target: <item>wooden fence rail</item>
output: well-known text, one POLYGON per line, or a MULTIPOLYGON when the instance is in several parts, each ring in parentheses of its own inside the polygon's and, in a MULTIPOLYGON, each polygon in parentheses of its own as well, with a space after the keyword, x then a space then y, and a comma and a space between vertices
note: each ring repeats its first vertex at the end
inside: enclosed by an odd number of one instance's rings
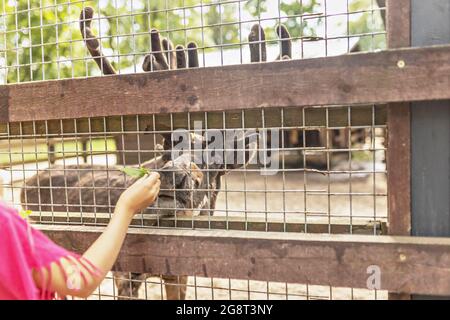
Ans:
MULTIPOLYGON (((340 235, 325 235, 281 233, 275 232, 171 230, 139 228, 131 228, 114 270, 144 273, 174 275, 191 275, 295 283, 303 283, 341 287, 367 288, 367 280, 373 270, 380 269, 381 289, 397 292, 441 295, 450 294, 450 238, 433 238, 390 236, 340 235)), ((38 225, 38 227, 58 243, 74 251, 83 252, 102 232, 102 227, 38 225)))
POLYGON ((377 104, 391 102, 418 101, 444 99, 450 99, 450 45, 431 47, 399 49, 373 53, 358 53, 341 56, 267 63, 149 73, 51 81, 0 86, 0 122, 7 122, 94 117, 121 115, 152 114, 172 112, 233 110, 256 107, 280 107, 326 105, 377 104))

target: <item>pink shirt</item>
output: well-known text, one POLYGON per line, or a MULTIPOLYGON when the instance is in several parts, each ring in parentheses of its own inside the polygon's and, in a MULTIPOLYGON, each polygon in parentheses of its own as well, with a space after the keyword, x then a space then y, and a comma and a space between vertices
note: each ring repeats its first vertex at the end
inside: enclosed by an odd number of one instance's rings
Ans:
MULTIPOLYGON (((48 284, 51 279, 50 265, 54 263, 61 268, 67 280, 66 272, 61 266, 61 259, 65 258, 69 261, 75 259, 91 274, 97 274, 96 268, 86 260, 73 253, 72 253, 57 245, 41 232, 31 227, 27 221, 20 216, 16 210, 11 208, 0 202, 0 300, 38 300, 51 299, 55 298, 55 294, 48 289, 48 284), (47 283, 40 284, 41 289, 38 289, 33 279, 32 274, 33 269, 41 273, 41 279, 47 279, 47 283), (45 270, 49 276, 45 277, 42 276, 45 270)), ((82 271, 80 276, 84 276, 82 271)), ((87 280, 83 277, 83 281, 87 280)))

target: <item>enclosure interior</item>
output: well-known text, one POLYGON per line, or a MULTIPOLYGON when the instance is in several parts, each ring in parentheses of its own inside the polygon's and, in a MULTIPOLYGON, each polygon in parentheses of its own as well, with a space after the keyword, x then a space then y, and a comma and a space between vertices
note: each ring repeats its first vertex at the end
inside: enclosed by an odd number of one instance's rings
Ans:
MULTIPOLYGON (((147 161, 164 155, 164 137, 181 129, 206 139, 219 131, 226 141, 226 132, 256 132, 260 138, 254 148, 256 160, 240 167, 218 168, 214 166, 189 167, 187 177, 200 170, 205 183, 200 185, 162 187, 162 191, 173 195, 173 206, 159 204, 136 216, 131 225, 136 228, 177 228, 205 230, 219 229, 233 230, 380 235, 386 232, 387 210, 386 159, 386 105, 343 106, 342 105, 280 108, 255 108, 218 112, 205 111, 118 116, 5 123, 0 125, 0 164, 4 199, 35 223, 105 226, 113 213, 117 191, 123 190, 130 178, 123 169, 143 166, 147 161), (28 185, 24 182, 44 172, 62 176, 57 185, 28 185), (183 192, 192 195, 202 193, 205 201, 183 203, 188 210, 182 210, 175 199, 183 192), (30 200, 20 192, 47 189, 50 196, 30 200), (221 175, 220 188, 212 189, 213 172, 221 175), (109 175, 122 178, 123 184, 110 184, 109 175), (218 194, 214 208, 210 201, 216 190, 218 194), (77 201, 69 200, 69 193, 78 194, 77 201), (51 197, 53 190, 58 190, 58 199, 51 197), (275 166, 264 164, 267 156, 275 166), (80 184, 82 178, 89 183, 80 184)), ((2 0, 0 24, 0 84, 9 84, 34 81, 103 76, 87 50, 79 28, 81 11, 89 5, 94 9, 93 31, 100 39, 101 51, 119 74, 143 72, 141 68, 145 55, 152 51, 150 29, 157 28, 160 35, 189 52, 189 43, 196 42, 199 68, 251 63, 248 36, 256 23, 264 29, 265 40, 260 33, 258 44, 266 43, 267 59, 263 59, 261 46, 259 62, 274 61, 282 52, 287 39, 292 45, 292 59, 312 58, 386 49, 384 1, 362 0, 195 1, 191 0, 169 1, 11 1, 2 0), (290 35, 280 42, 276 27, 282 23, 290 35)), ((386 298, 387 292, 247 280, 189 277, 187 299, 329 299, 350 298, 363 299, 386 298)), ((142 280, 139 298, 164 298, 163 282, 158 276, 142 280)), ((91 298, 109 299, 117 297, 117 292, 111 275, 91 298)), ((248 149, 224 148, 225 154, 248 149)), ((211 155, 207 147, 202 150, 211 155)), ((177 171, 173 169, 173 182, 177 171)))

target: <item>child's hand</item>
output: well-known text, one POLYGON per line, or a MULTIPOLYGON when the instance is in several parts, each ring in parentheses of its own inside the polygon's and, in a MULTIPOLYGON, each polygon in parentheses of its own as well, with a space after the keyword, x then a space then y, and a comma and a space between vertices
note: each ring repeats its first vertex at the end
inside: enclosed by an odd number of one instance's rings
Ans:
POLYGON ((160 184, 159 173, 153 172, 146 176, 139 179, 132 185, 122 193, 116 205, 119 210, 128 212, 134 215, 135 214, 143 210, 149 206, 154 203, 159 193, 160 188, 160 184))

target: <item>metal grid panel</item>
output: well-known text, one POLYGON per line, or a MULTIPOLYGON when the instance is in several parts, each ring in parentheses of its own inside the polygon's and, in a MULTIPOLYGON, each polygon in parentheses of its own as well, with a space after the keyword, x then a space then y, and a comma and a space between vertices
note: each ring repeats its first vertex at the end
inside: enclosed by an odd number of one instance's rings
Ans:
MULTIPOLYGON (((387 292, 376 290, 345 288, 339 288, 327 286, 322 286, 306 285, 287 283, 229 279, 197 277, 189 277, 186 287, 174 283, 170 285, 175 295, 181 290, 186 290, 186 299, 191 300, 387 300, 387 292)), ((133 297, 126 295, 118 295, 113 275, 109 274, 101 286, 87 299, 98 300, 131 299, 142 299, 149 300, 167 299, 166 289, 160 277, 154 277, 143 279, 133 279, 129 274, 130 285, 140 284, 137 296, 133 297)))
MULTIPOLYGON (((109 59, 118 73, 139 73, 145 55, 157 49, 151 45, 151 29, 158 29, 161 35, 176 44, 193 50, 192 42, 198 49, 198 66, 203 67, 246 63, 250 62, 249 36, 255 24, 259 24, 265 32, 265 41, 267 45, 267 60, 273 60, 283 52, 282 43, 277 37, 276 26, 284 24, 288 33, 283 35, 284 40, 292 43, 292 59, 337 55, 357 51, 372 51, 386 47, 386 35, 384 26, 385 0, 268 0, 264 1, 242 0, 181 0, 175 1, 125 0, 83 1, 29 0, 25 1, 1 0, 0 5, 0 83, 15 83, 29 81, 95 76, 100 74, 85 47, 82 35, 79 28, 81 11, 90 6, 96 11, 92 18, 93 33, 100 38, 100 50, 105 58, 109 59)), ((250 40, 255 42, 262 41, 260 37, 250 40)), ((84 36, 89 35, 83 30, 84 36)))
POLYGON ((18 123, 10 123, 2 127, 1 138, 2 173, 5 199, 16 207, 32 210, 32 218, 43 223, 104 225, 108 222, 120 193, 135 180, 120 170, 130 167, 144 167, 159 171, 162 178, 161 196, 157 203, 135 218, 132 225, 142 227, 254 230, 265 231, 380 234, 387 217, 387 202, 385 158, 385 126, 386 108, 382 106, 347 107, 337 106, 261 110, 255 109, 232 112, 174 114, 18 123), (162 140, 161 136, 179 132, 197 137, 208 138, 198 150, 190 142, 188 150, 179 156, 174 153, 180 141, 162 140), (237 146, 237 140, 225 141, 230 133, 255 136, 254 142, 237 146), (223 150, 212 145, 213 132, 224 138, 223 150), (222 152, 223 164, 212 163, 208 156, 212 157, 222 152), (240 154, 244 163, 235 165, 240 154), (196 155, 199 151, 203 157, 199 163, 196 155), (227 163, 228 156, 234 157, 235 162, 227 163))

